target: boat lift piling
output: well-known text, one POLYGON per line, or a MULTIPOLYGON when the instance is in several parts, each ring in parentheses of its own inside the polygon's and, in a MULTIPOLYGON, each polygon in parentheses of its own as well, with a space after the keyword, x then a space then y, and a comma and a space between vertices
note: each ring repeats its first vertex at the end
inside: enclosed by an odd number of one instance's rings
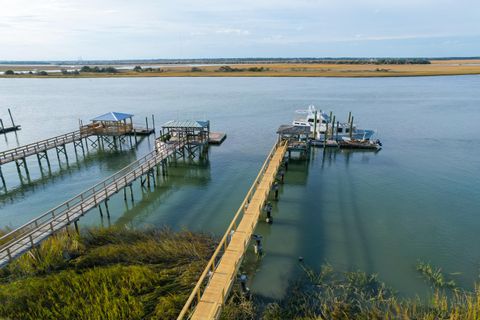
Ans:
POLYGON ((5 127, 5 125, 2 119, 0 119, 0 133, 2 133, 4 134, 8 132, 16 131, 21 129, 21 126, 15 124, 10 108, 8 108, 8 111, 10 119, 12 124, 11 127, 5 127))

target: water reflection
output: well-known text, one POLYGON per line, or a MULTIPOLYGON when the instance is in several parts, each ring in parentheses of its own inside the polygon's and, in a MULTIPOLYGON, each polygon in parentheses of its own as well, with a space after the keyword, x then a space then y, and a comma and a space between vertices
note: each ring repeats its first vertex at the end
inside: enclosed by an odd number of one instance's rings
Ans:
MULTIPOLYGON (((168 200, 176 195, 173 193, 183 190, 187 187, 196 187, 203 188, 207 186, 211 180, 210 169, 210 164, 208 159, 202 160, 178 160, 170 164, 167 170, 167 175, 161 175, 157 177, 156 187, 152 189, 148 189, 137 186, 136 193, 141 195, 141 200, 132 204, 127 200, 125 204, 127 210, 116 220, 115 225, 127 225, 133 227, 138 227, 142 225, 162 225, 162 223, 158 223, 158 219, 165 219, 164 224, 166 224, 168 219, 174 218, 180 220, 184 212, 178 211, 172 213, 176 215, 175 217, 158 217, 157 214, 163 211, 163 206, 168 205, 168 200)), ((193 199, 185 199, 186 203, 190 203, 193 199)))
MULTIPOLYGON (((28 181, 21 180, 21 184, 13 187, 7 187, 7 193, 0 194, 0 208, 7 203, 11 203, 23 199, 40 188, 44 189, 61 181, 67 181, 78 171, 84 171, 96 167, 100 167, 104 170, 115 171, 119 169, 119 161, 121 166, 126 162, 133 162, 136 158, 136 151, 132 149, 121 151, 108 151, 100 150, 93 153, 86 154, 85 157, 71 165, 52 165, 47 168, 37 166, 39 173, 32 172, 28 181)), ((12 179, 14 178, 11 174, 8 178, 12 179)))

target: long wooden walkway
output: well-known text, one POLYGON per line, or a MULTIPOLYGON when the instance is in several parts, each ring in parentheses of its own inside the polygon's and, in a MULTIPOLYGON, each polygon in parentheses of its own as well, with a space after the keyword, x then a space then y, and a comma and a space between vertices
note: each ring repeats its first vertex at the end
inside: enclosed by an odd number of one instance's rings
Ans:
POLYGON ((258 220, 276 177, 287 149, 287 143, 283 141, 276 144, 271 151, 253 184, 210 260, 181 312, 177 319, 217 319, 235 280, 237 272, 257 224, 258 220))
POLYGON ((138 178, 147 174, 169 156, 173 154, 184 146, 184 142, 166 143, 160 142, 157 138, 155 150, 124 168, 108 178, 55 208, 50 210, 20 227, 8 233, 0 238, 0 267, 8 263, 16 257, 35 246, 58 230, 76 221, 88 211, 94 208, 114 194, 120 191, 138 178))
POLYGON ((39 141, 22 146, 12 149, 0 152, 0 165, 4 164, 31 156, 58 147, 86 138, 92 135, 93 133, 89 131, 83 130, 78 130, 51 138, 39 141))

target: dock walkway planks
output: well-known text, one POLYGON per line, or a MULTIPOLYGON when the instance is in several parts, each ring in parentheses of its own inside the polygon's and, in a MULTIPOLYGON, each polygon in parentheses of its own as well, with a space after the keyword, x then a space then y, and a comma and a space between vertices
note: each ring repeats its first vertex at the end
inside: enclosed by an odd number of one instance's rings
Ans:
POLYGON ((235 280, 238 269, 246 251, 271 188, 275 181, 278 170, 282 163, 283 158, 287 150, 287 144, 284 142, 279 142, 272 150, 250 190, 211 259, 183 309, 178 318, 179 319, 187 318, 196 319, 217 319, 220 315, 221 308, 225 302, 235 280), (201 289, 204 280, 208 281, 202 295, 201 289), (193 307, 193 302, 196 297, 197 303, 191 314, 190 312, 193 307), (237 227, 237 220, 243 211, 243 215, 237 227), (221 259, 216 264, 217 256, 221 259), (223 247, 223 255, 219 256, 223 247))
POLYGON ((58 147, 62 146, 66 144, 86 138, 92 135, 92 134, 83 130, 78 130, 51 138, 32 143, 12 149, 0 152, 0 165, 1 165, 30 156, 58 147))
POLYGON ((124 188, 141 176, 147 173, 169 156, 184 146, 184 142, 168 143, 164 143, 156 140, 156 149, 140 159, 127 166, 118 172, 91 188, 53 209, 34 219, 22 226, 8 233, 0 238, 0 267, 5 265, 15 258, 37 245, 42 241, 60 229, 77 220, 87 212, 95 207, 100 203, 124 188))

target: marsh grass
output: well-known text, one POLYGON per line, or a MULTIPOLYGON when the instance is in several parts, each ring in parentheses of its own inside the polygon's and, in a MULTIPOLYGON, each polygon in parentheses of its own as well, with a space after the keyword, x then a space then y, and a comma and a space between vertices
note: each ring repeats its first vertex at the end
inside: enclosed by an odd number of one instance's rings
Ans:
POLYGON ((337 272, 329 265, 324 265, 319 271, 315 271, 305 266, 301 265, 305 272, 305 277, 290 285, 284 299, 279 301, 267 301, 263 298, 254 295, 251 299, 243 298, 237 286, 234 294, 229 299, 222 313, 221 319, 263 319, 267 320, 280 319, 404 319, 415 319, 432 320, 436 319, 467 320, 480 319, 480 291, 478 287, 472 292, 453 287, 445 280, 445 276, 440 277, 441 270, 424 263, 419 271, 423 274, 424 270, 432 270, 433 277, 426 277, 433 287, 432 296, 426 300, 418 298, 410 299, 398 297, 395 291, 388 287, 374 275, 359 271, 351 272, 337 272))
POLYGON ((38 248, 31 251, 0 271, 0 318, 27 319, 171 319, 178 314, 215 246, 215 242, 210 236, 183 231, 176 233, 167 229, 142 231, 114 228, 89 230, 80 236, 74 234, 62 233, 48 239, 38 248))

